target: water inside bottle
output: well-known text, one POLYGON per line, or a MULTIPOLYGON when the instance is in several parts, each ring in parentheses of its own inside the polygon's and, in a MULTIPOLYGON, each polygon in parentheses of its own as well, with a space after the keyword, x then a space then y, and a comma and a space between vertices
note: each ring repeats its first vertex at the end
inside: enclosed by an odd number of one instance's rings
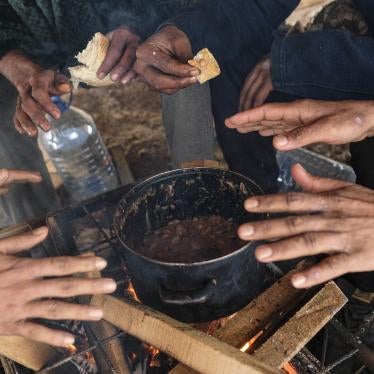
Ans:
POLYGON ((93 121, 91 116, 77 108, 71 107, 68 111, 64 112, 59 120, 51 120, 52 126, 52 130, 46 133, 41 134, 39 138, 42 145, 47 152, 53 163, 73 201, 81 201, 118 187, 118 179, 117 174, 110 156, 93 121))

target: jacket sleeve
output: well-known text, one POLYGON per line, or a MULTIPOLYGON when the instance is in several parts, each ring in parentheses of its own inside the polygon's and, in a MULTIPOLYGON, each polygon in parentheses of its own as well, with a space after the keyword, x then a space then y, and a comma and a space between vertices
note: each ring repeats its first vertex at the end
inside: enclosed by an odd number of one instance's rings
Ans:
POLYGON ((30 35, 28 35, 27 29, 22 21, 13 10, 9 4, 5 1, 0 1, 0 58, 9 51, 15 49, 24 49, 26 45, 30 40, 30 35))
POLYGON ((273 34, 278 27, 283 22, 299 3, 299 0, 216 0, 207 2, 199 6, 168 21, 169 24, 174 24, 188 35, 192 45, 194 53, 203 48, 208 47, 218 60, 225 61, 238 57, 243 49, 254 48, 265 54, 269 52, 272 43, 274 38, 273 34))
POLYGON ((331 100, 335 99, 362 98, 374 96, 374 39, 366 36, 356 36, 348 32, 336 30, 326 30, 300 34, 288 37, 276 39, 273 44, 271 54, 273 84, 276 89, 283 92, 303 97, 331 100))

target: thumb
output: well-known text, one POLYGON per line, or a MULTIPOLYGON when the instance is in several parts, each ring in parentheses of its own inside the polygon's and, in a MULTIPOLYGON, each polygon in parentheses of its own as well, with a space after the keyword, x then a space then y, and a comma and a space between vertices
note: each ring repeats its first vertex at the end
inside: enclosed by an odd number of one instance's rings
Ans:
POLYGON ((57 92, 56 94, 66 94, 70 92, 71 92, 72 86, 70 81, 69 78, 62 74, 58 73, 57 73, 55 77, 54 86, 57 92))
POLYGON ((285 151, 296 149, 301 147, 319 142, 324 142, 329 143, 329 135, 332 128, 329 128, 329 124, 324 121, 322 122, 316 122, 302 127, 298 127, 288 133, 275 136, 273 140, 273 144, 275 148, 280 150, 285 151))
POLYGON ((351 185, 351 183, 347 182, 314 176, 307 172, 300 164, 295 164, 292 168, 291 172, 292 176, 297 184, 304 190, 309 192, 318 193, 330 191, 351 185))

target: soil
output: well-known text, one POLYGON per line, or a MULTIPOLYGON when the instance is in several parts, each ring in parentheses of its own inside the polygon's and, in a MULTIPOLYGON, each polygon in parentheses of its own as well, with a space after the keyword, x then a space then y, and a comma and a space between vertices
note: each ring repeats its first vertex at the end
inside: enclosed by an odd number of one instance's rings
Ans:
MULTIPOLYGON (((169 169, 170 158, 162 122, 160 95, 141 83, 135 82, 127 86, 84 89, 80 89, 75 93, 74 105, 85 110, 93 116, 107 146, 120 145, 124 148, 127 160, 136 179, 156 174, 169 169)), ((309 147, 313 151, 342 162, 349 163, 350 156, 348 146, 338 146, 319 144, 309 147)), ((221 152, 217 151, 217 159, 221 158, 221 152)))
POLYGON ((155 231, 146 237, 142 246, 136 250, 146 257, 165 262, 182 263, 192 263, 204 261, 222 257, 237 250, 247 243, 238 238, 237 233, 237 226, 233 223, 232 219, 226 219, 220 216, 214 215, 206 217, 198 217, 182 220, 173 220, 167 225, 155 231))
POLYGON ((141 83, 136 82, 126 87, 121 86, 100 88, 80 89, 76 92, 73 104, 85 110, 92 115, 107 146, 121 145, 125 150, 126 158, 136 179, 155 174, 168 169, 170 160, 169 154, 164 131, 162 125, 161 104, 160 95, 141 83))

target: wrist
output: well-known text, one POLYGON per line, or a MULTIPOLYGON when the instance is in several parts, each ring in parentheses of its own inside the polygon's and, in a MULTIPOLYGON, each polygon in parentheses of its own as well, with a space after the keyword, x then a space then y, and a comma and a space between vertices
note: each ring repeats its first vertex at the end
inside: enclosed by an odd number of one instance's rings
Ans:
POLYGON ((6 77, 17 89, 23 82, 34 74, 42 69, 39 65, 36 64, 26 56, 21 51, 17 50, 12 50, 3 56, 0 61, 0 73, 6 77))

